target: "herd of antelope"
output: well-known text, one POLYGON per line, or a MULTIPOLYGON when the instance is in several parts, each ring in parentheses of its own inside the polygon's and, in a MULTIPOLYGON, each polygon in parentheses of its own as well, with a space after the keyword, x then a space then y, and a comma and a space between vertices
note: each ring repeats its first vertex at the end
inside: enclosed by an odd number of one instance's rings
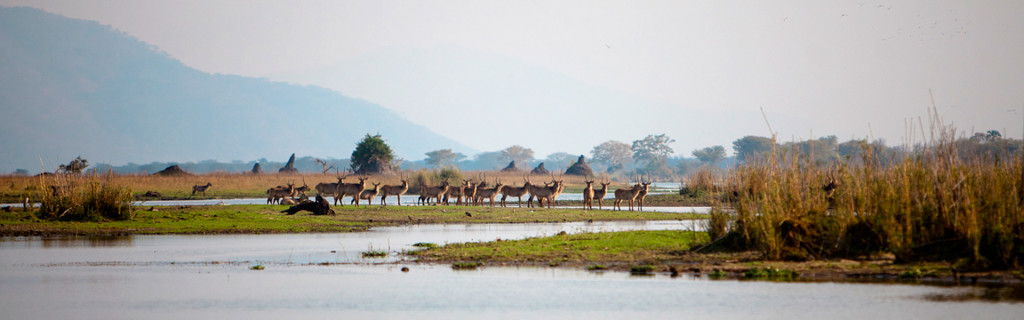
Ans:
MULTIPOLYGON (((506 199, 513 197, 517 198, 518 206, 522 207, 522 198, 528 195, 527 206, 534 207, 534 198, 537 202, 537 207, 553 208, 556 200, 566 187, 565 182, 552 176, 552 180, 541 185, 531 183, 528 177, 524 176, 523 186, 505 185, 496 178, 492 187, 483 176, 478 183, 463 179, 459 185, 453 185, 446 179, 436 186, 421 186, 417 204, 427 205, 431 203, 449 205, 454 200, 455 205, 483 205, 485 199, 490 207, 494 207, 498 195, 501 194, 500 207, 506 207, 506 199)), ((400 185, 381 185, 381 183, 371 183, 373 187, 367 188, 367 177, 357 177, 359 183, 344 183, 345 177, 337 177, 338 183, 318 183, 315 187, 318 196, 331 195, 334 199, 334 204, 344 206, 343 197, 351 196, 350 204, 358 205, 363 199, 370 205, 372 198, 380 196, 380 205, 386 205, 387 196, 397 196, 397 203, 401 206, 401 196, 409 190, 409 184, 403 175, 400 185)), ((633 211, 634 205, 642 212, 644 200, 648 193, 651 182, 644 179, 634 179, 635 184, 628 188, 621 188, 614 191, 614 208, 621 210, 621 202, 627 202, 629 211, 633 211)), ((306 192, 310 189, 304 182, 302 187, 295 187, 294 183, 288 183, 283 186, 277 186, 267 190, 267 204, 279 204, 294 205, 309 200, 306 192)), ((594 188, 595 181, 584 179, 586 185, 582 192, 584 209, 593 209, 593 201, 597 201, 599 209, 603 209, 603 200, 607 195, 610 182, 600 182, 601 189, 594 188)), ((200 192, 205 193, 210 184, 193 186, 193 194, 200 192)))

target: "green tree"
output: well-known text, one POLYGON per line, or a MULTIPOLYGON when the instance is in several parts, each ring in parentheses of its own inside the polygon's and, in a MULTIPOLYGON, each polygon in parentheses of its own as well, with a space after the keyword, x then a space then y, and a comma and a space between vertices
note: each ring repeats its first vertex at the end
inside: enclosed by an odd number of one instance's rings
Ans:
POLYGON ((630 145, 619 141, 610 140, 595 146, 591 152, 591 162, 602 164, 608 168, 607 172, 613 172, 623 168, 631 159, 632 151, 630 145))
POLYGON ((520 165, 526 165, 530 161, 534 160, 534 151, 531 149, 523 147, 519 145, 514 145, 502 150, 501 149, 498 159, 502 161, 514 161, 520 165))
POLYGON ((70 162, 66 165, 59 165, 59 171, 66 173, 75 174, 79 174, 85 169, 89 166, 87 160, 81 158, 79 155, 78 157, 70 162))
POLYGON ((449 149, 440 149, 442 150, 437 150, 426 153, 427 158, 425 160, 426 163, 432 166, 437 167, 451 167, 457 162, 467 157, 460 153, 456 153, 449 149))
POLYGON ((733 148, 737 161, 745 162, 749 159, 752 159, 761 156, 761 154, 771 152, 773 143, 770 138, 754 136, 746 136, 733 142, 733 148))
POLYGON ((379 134, 372 136, 368 134, 357 145, 351 156, 351 167, 356 174, 365 174, 386 172, 392 170, 393 167, 394 155, 392 150, 384 141, 379 134))
POLYGON ((693 156, 697 158, 701 163, 715 167, 721 160, 725 158, 725 150, 723 146, 718 145, 718 146, 707 147, 702 149, 695 150, 692 152, 693 156))
POLYGON ((644 162, 644 171, 651 174, 664 175, 672 173, 667 167, 667 158, 675 152, 668 144, 676 141, 665 134, 655 135, 651 134, 643 139, 634 141, 631 148, 633 152, 633 159, 644 162))

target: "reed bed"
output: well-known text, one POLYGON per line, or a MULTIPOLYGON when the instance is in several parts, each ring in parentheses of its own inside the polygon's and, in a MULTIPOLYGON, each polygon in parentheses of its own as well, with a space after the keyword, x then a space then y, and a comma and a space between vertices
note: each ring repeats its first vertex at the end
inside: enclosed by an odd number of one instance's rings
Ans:
POLYGON ((134 217, 132 192, 130 187, 113 182, 110 176, 83 176, 68 174, 58 174, 38 177, 42 189, 47 191, 42 193, 40 208, 36 215, 40 218, 50 220, 73 221, 130 220, 134 217))
POLYGON ((948 261, 956 267, 989 268, 1019 268, 1024 260, 1024 159, 1019 152, 1011 154, 976 154, 965 157, 958 149, 953 128, 942 128, 931 143, 900 156, 881 157, 865 146, 861 159, 838 161, 830 166, 822 166, 802 157, 801 153, 774 150, 766 159, 750 161, 727 174, 729 201, 714 203, 714 210, 724 211, 730 203, 735 214, 713 214, 710 224, 720 230, 724 228, 749 248, 759 250, 769 259, 807 259, 833 257, 856 257, 882 253, 892 253, 901 261, 925 260, 948 261), (837 188, 830 192, 826 186, 833 177, 837 188))

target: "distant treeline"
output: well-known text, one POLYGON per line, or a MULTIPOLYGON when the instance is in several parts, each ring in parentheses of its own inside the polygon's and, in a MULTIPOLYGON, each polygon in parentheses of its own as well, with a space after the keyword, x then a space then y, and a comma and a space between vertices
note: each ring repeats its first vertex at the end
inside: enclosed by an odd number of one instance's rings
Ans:
MULTIPOLYGON (((664 162, 638 161, 628 152, 621 154, 617 164, 602 160, 608 157, 597 157, 600 145, 586 157, 596 174, 605 173, 624 176, 647 174, 663 178, 685 176, 704 166, 727 169, 751 159, 762 159, 776 149, 776 155, 790 157, 797 156, 818 165, 830 165, 840 162, 862 162, 868 152, 870 158, 882 164, 899 159, 924 146, 888 146, 884 140, 855 139, 840 143, 836 136, 828 136, 813 140, 794 142, 773 142, 771 138, 760 136, 747 136, 734 141, 731 147, 733 155, 726 157, 724 146, 713 146, 691 151, 692 157, 678 155, 667 157, 664 162)), ((220 162, 213 160, 194 162, 155 162, 147 164, 128 164, 117 166, 102 163, 90 167, 89 171, 101 172, 110 171, 124 174, 135 173, 152 174, 174 164, 191 173, 208 173, 215 172, 238 173, 251 171, 255 164, 259 163, 264 173, 276 173, 287 161, 273 161, 263 158, 255 161, 242 161, 220 162)), ((395 165, 404 170, 432 169, 442 167, 451 167, 470 171, 499 170, 510 164, 507 150, 479 153, 470 158, 460 154, 446 163, 429 158, 418 160, 399 159, 395 165)), ((981 156, 997 160, 1022 151, 1022 140, 1003 138, 997 130, 959 138, 954 141, 958 153, 965 159, 981 156)), ((551 172, 562 172, 580 156, 563 152, 556 152, 543 159, 533 159, 532 150, 522 148, 527 151, 526 157, 519 157, 516 163, 518 169, 528 171, 543 162, 551 172)), ((322 172, 325 168, 321 160, 332 168, 329 173, 351 170, 349 159, 296 157, 294 166, 299 172, 308 173, 322 172)))

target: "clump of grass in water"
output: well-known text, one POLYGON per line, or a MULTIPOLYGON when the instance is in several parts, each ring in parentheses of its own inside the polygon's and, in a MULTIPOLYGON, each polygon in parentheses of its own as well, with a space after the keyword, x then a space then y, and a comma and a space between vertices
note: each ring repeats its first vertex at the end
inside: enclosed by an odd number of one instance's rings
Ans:
POLYGON ((372 250, 368 251, 362 252, 362 257, 374 257, 376 258, 381 257, 385 257, 389 254, 385 251, 379 251, 372 250))
POLYGON ((255 265, 250 267, 249 269, 252 270, 264 270, 265 268, 265 266, 261 264, 259 265, 255 265))
POLYGON ((784 269, 770 268, 752 268, 744 272, 744 277, 748 279, 760 279, 783 280, 790 280, 794 279, 799 275, 796 271, 784 269))
POLYGON ((60 173, 50 177, 40 176, 39 181, 43 191, 40 208, 37 214, 40 219, 70 221, 132 220, 134 216, 132 192, 129 187, 112 183, 109 174, 106 180, 101 182, 95 175, 86 177, 75 174, 66 174, 60 173))
POLYGON ((593 271, 602 270, 606 270, 607 268, 607 266, 601 264, 597 264, 595 265, 591 265, 587 266, 587 270, 593 271))
POLYGON ((417 242, 416 244, 415 242, 412 246, 416 247, 425 248, 433 248, 437 247, 437 244, 428 242, 417 242))
POLYGON ((456 262, 452 264, 452 268, 456 270, 468 270, 475 269, 479 267, 484 265, 484 263, 480 262, 456 262))
POLYGON ((632 266, 629 273, 639 275, 644 275, 648 274, 652 272, 656 269, 655 266, 651 265, 640 265, 636 266, 632 266))

